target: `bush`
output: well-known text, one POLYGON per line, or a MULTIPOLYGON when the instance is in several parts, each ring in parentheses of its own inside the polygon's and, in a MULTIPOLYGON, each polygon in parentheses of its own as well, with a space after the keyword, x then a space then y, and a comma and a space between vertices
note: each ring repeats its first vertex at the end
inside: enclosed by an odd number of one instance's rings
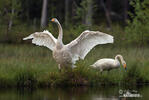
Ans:
POLYGON ((127 34, 127 42, 129 43, 133 43, 141 45, 139 46, 146 45, 148 42, 149 44, 149 26, 148 28, 149 24, 149 10, 148 5, 149 7, 149 2, 148 0, 144 0, 142 3, 141 0, 132 0, 130 3, 134 8, 135 13, 133 14, 134 13, 130 13, 130 17, 132 18, 132 21, 129 20, 128 23, 128 25, 125 30, 127 34))

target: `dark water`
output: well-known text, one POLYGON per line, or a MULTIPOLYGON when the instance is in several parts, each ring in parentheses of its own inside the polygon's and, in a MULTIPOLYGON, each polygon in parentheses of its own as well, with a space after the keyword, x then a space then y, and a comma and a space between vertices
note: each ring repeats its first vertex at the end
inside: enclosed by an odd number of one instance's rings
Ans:
POLYGON ((133 87, 134 86, 127 88, 122 88, 115 86, 108 87, 110 86, 106 87, 97 87, 91 88, 86 87, 72 88, 53 88, 35 89, 25 89, 27 88, 21 89, 0 89, 0 100, 149 100, 149 86, 133 87), (129 92, 134 95, 134 94, 138 94, 142 96, 140 97, 120 97, 122 93, 123 95, 125 92, 129 92))

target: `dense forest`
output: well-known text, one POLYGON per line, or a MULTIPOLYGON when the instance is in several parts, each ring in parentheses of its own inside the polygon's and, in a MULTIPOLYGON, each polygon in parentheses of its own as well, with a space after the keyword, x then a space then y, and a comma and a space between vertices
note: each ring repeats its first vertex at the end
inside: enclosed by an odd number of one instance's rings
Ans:
POLYGON ((124 40, 126 41, 122 44, 129 44, 127 43, 143 46, 141 45, 146 45, 149 41, 148 36, 149 38, 149 27, 148 29, 149 21, 149 0, 37 0, 0 0, 0 42, 11 43, 23 43, 22 38, 28 34, 31 34, 32 32, 39 31, 46 29, 53 32, 57 31, 54 25, 50 23, 50 19, 54 17, 58 19, 62 25, 65 33, 65 37, 67 37, 66 42, 73 39, 85 29, 91 29, 103 31, 114 35, 117 42, 124 40))

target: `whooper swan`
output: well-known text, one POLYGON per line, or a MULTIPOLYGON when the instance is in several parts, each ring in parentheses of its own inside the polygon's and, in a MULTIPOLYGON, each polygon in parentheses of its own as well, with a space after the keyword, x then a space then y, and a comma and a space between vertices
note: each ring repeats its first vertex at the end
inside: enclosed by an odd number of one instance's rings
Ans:
POLYGON ((109 71, 113 69, 119 68, 120 66, 120 62, 119 61, 120 59, 121 63, 125 69, 126 71, 126 63, 121 55, 117 55, 116 57, 115 55, 115 59, 105 58, 97 60, 93 65, 90 65, 94 68, 100 70, 100 72, 105 71, 105 70, 109 71))
POLYGON ((71 42, 69 44, 65 45, 64 45, 62 40, 63 36, 63 31, 61 25, 57 19, 56 18, 52 18, 51 21, 56 23, 58 27, 59 31, 58 39, 55 39, 52 34, 48 31, 46 30, 42 32, 36 32, 32 34, 25 38, 23 38, 23 40, 32 39, 32 43, 40 46, 44 46, 48 48, 53 51, 53 57, 56 61, 58 64, 59 69, 60 69, 65 66, 65 67, 69 67, 71 66, 72 68, 76 66, 74 65, 78 59, 84 59, 85 57, 92 48, 99 44, 113 43, 113 36, 106 34, 102 32, 96 31, 91 31, 87 30, 81 33, 81 35, 71 42))

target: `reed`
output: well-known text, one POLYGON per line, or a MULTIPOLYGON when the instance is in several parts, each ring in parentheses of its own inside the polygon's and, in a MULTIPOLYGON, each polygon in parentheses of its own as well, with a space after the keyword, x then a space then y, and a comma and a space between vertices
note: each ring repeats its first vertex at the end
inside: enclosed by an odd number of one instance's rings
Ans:
POLYGON ((119 47, 102 45, 97 47, 90 52, 85 59, 86 60, 81 60, 76 63, 77 67, 71 70, 64 70, 61 72, 59 72, 57 65, 53 58, 51 54, 51 51, 46 48, 32 45, 16 45, 4 44, 0 44, 0 53, 1 51, 0 58, 0 87, 12 87, 16 86, 21 87, 36 87, 57 86, 76 86, 85 85, 89 86, 106 85, 121 85, 125 84, 127 85, 134 84, 138 84, 149 83, 149 52, 148 54, 149 48, 147 47, 142 48, 132 47, 119 47), (121 67, 118 69, 113 70, 108 73, 109 72, 103 72, 102 75, 99 71, 89 68, 89 65, 93 64, 95 61, 101 58, 114 58, 116 54, 120 54, 124 56, 125 61, 127 62, 127 72, 121 67))

